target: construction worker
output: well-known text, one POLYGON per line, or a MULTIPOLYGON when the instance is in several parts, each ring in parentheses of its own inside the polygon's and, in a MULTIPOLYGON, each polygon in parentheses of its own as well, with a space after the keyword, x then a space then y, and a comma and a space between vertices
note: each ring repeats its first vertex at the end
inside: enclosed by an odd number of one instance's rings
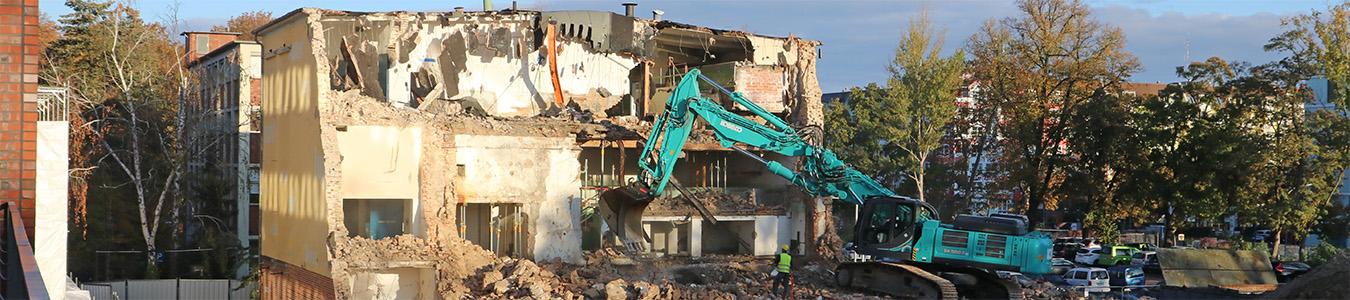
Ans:
POLYGON ((789 251, 790 247, 786 244, 781 246, 782 251, 776 256, 774 274, 774 293, 783 295, 786 298, 790 293, 790 275, 792 256, 789 251), (779 292, 780 285, 782 288, 782 292, 779 292))

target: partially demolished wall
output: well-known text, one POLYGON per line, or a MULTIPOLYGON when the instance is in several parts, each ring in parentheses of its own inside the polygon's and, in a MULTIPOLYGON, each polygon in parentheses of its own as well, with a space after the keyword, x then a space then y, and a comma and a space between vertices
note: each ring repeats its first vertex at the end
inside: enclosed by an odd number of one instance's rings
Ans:
MULTIPOLYGON (((633 152, 649 118, 662 112, 663 95, 686 68, 726 66, 726 75, 713 77, 727 86, 753 92, 754 99, 800 126, 823 124, 814 67, 816 42, 792 38, 776 38, 626 17, 605 12, 410 12, 360 13, 306 8, 292 12, 257 31, 264 48, 264 125, 264 149, 263 180, 263 255, 331 277, 337 298, 425 296, 422 287, 389 294, 400 285, 435 283, 435 294, 455 299, 473 292, 463 281, 496 259, 495 254, 474 246, 463 238, 464 225, 457 218, 469 203, 507 203, 521 206, 515 213, 523 217, 526 259, 581 263, 581 222, 585 196, 581 176, 585 144, 608 139, 633 152), (557 70, 565 105, 556 105, 543 28, 552 21, 558 29, 557 70), (391 208, 403 221, 363 210, 390 199, 406 201, 403 209, 391 208), (282 152, 316 147, 312 158, 282 152)), ((810 199, 798 194, 798 208, 810 199)), ((788 184, 784 181, 772 184, 780 189, 788 184)), ((750 209, 738 203, 726 207, 750 209)))

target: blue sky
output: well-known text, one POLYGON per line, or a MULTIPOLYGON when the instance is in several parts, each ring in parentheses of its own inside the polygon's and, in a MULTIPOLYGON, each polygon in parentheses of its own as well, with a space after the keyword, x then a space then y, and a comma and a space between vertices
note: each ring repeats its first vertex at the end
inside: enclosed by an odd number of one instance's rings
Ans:
MULTIPOLYGON (((652 9, 664 10, 667 19, 718 28, 742 30, 778 36, 794 35, 823 42, 818 68, 822 89, 830 92, 885 79, 885 66, 908 19, 926 9, 933 23, 945 31, 946 49, 959 49, 986 19, 1010 17, 1017 12, 1011 0, 888 1, 773 1, 745 0, 687 1, 637 1, 639 16, 649 17, 652 9)), ((1226 59, 1262 63, 1278 59, 1283 54, 1263 52, 1261 47, 1269 38, 1282 31, 1279 24, 1281 18, 1327 7, 1336 2, 1328 0, 1083 0, 1093 7, 1097 20, 1122 28, 1127 38, 1127 49, 1139 57, 1144 69, 1131 77, 1134 82, 1175 82, 1174 67, 1217 55, 1226 59)), ((202 30, 243 12, 259 10, 270 11, 275 17, 304 6, 357 11, 446 11, 458 6, 481 10, 482 1, 373 1, 367 0, 289 1, 235 0, 218 1, 198 0, 141 0, 132 2, 148 20, 169 20, 175 8, 185 30, 202 30)), ((572 10, 576 9, 621 11, 620 1, 563 1, 531 0, 518 2, 522 9, 549 10, 572 10)), ((70 11, 61 0, 40 1, 40 9, 54 18, 70 11)), ((509 8, 511 1, 495 0, 496 9, 509 8)))

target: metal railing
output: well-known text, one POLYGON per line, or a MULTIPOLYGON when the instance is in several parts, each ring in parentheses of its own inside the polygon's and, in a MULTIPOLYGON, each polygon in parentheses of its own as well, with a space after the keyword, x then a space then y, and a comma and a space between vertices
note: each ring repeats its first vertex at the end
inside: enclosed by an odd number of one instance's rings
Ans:
POLYGON ((37 94, 39 121, 68 121, 68 110, 67 89, 58 87, 44 87, 39 87, 37 94))
POLYGON ((80 283, 81 288, 90 291, 92 300, 150 299, 192 299, 213 300, 252 299, 257 286, 255 282, 245 282, 228 279, 152 279, 150 280, 129 280, 102 282, 80 283))
POLYGON ((1152 285, 1136 285, 1114 286, 1070 286, 1067 288, 1074 290, 1080 290, 1082 293, 1084 298, 1089 298, 1091 293, 1117 293, 1123 299, 1127 292, 1160 288, 1160 285, 1154 284, 1152 285), (1100 289, 1107 289, 1107 292, 1101 292, 1100 289))
POLYGON ((17 207, 11 202, 0 204, 0 210, 3 210, 4 223, 3 232, 4 245, 3 250, 4 258, 3 262, 4 271, 0 280, 0 294, 5 299, 49 299, 46 288, 33 255, 33 250, 17 207))

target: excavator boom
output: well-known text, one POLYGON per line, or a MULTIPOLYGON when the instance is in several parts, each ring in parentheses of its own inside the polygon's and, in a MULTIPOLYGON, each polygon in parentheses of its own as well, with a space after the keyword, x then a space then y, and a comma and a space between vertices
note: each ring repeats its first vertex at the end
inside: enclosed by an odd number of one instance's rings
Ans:
MULTIPOLYGON (((740 93, 724 88, 695 69, 691 69, 682 78, 672 93, 661 116, 655 119, 638 161, 639 173, 634 182, 602 192, 600 213, 625 251, 642 252, 649 239, 642 230, 641 218, 646 206, 669 186, 680 187, 672 178, 674 169, 698 119, 703 120, 721 146, 731 149, 763 164, 768 171, 787 180, 813 196, 834 198, 861 207, 856 229, 858 252, 879 258, 877 262, 844 264, 836 271, 849 277, 841 285, 867 288, 888 293, 897 285, 884 283, 896 280, 916 283, 902 290, 925 291, 918 294, 894 294, 901 297, 936 298, 955 298, 959 286, 941 276, 924 271, 929 269, 971 282, 997 281, 984 267, 1034 273, 1049 272, 1049 240, 1034 233, 1026 233, 1024 225, 1011 234, 956 227, 938 222, 936 210, 925 202, 896 194, 873 179, 848 166, 830 150, 811 143, 785 121, 752 102, 740 93), (725 95, 761 122, 727 110, 719 103, 703 95, 700 83, 705 83, 725 95), (797 159, 795 168, 753 154, 750 150, 770 152, 797 159)), ((1009 230, 1000 224, 1008 219, 968 216, 969 223, 1001 230, 1009 230)), ((1021 296, 1016 287, 1001 283, 1008 288, 999 296, 1021 296)), ((710 218, 705 211, 699 210, 705 219, 710 218)))

